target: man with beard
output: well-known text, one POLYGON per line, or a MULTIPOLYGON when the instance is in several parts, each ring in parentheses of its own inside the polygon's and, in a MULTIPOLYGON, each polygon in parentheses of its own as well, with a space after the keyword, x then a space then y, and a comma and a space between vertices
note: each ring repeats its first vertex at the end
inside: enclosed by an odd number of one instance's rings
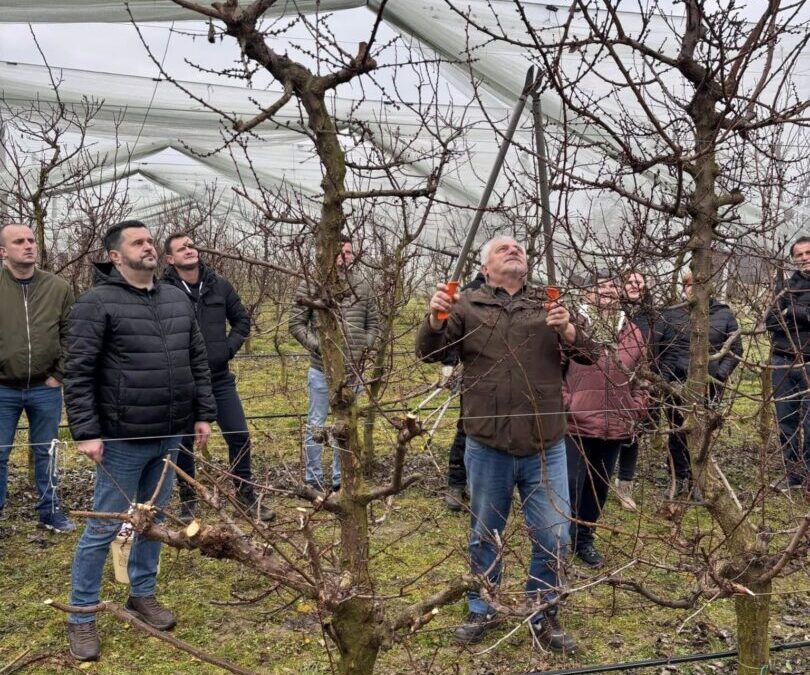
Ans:
POLYGON ((3 317, 2 332, 0 336, 0 515, 5 507, 8 462, 21 414, 24 410, 28 420, 30 449, 33 456, 39 526, 58 533, 74 531, 75 525, 62 512, 55 489, 57 480, 55 456, 50 452, 52 441, 57 438, 61 412, 64 344, 67 331, 67 320, 74 296, 66 281, 36 267, 37 247, 32 229, 25 225, 12 223, 0 227, 0 257, 4 261, 0 273, 0 313, 3 317))
MULTIPOLYGON (((96 263, 94 286, 79 297, 70 315, 66 363, 65 400, 68 421, 79 452, 97 463, 93 510, 100 513, 120 513, 154 498, 155 522, 162 520, 162 510, 170 496, 174 473, 166 470, 165 457, 175 460, 181 435, 193 427, 198 447, 206 444, 216 412, 203 338, 195 318, 194 310, 183 292, 169 285, 156 282, 157 254, 149 231, 140 221, 124 221, 109 228, 103 240, 110 262, 96 263)), ((77 546, 72 567, 70 605, 87 608, 98 603, 102 574, 109 547, 122 525, 117 519, 89 518, 77 546)), ((177 623, 173 613, 156 602, 155 585, 161 543, 136 534, 129 555, 128 571, 130 587, 127 609, 158 630, 169 630, 177 623)), ((80 661, 98 660, 100 645, 93 613, 72 613, 68 619, 69 651, 80 661)))
POLYGON ((772 347, 772 380, 780 442, 783 451, 787 476, 776 484, 784 489, 803 489, 810 496, 810 387, 810 295, 810 237, 804 236, 794 241, 790 251, 792 261, 797 269, 786 281, 778 283, 775 290, 775 307, 770 310, 766 318, 766 326, 771 335, 772 347))
MULTIPOLYGON (((585 363, 592 363, 597 346, 570 321, 569 311, 559 304, 549 302, 543 289, 526 285, 527 261, 524 248, 511 237, 497 236, 482 247, 482 270, 487 281, 481 288, 450 296, 445 285, 440 283, 417 335, 416 356, 427 362, 441 361, 450 347, 457 346, 464 370, 462 387, 464 428, 467 435, 465 457, 470 503, 471 522, 469 544, 471 574, 486 576, 491 585, 498 586, 501 574, 500 551, 515 487, 518 491, 532 550, 525 590, 529 602, 548 602, 550 606, 532 616, 529 626, 538 646, 558 652, 571 652, 576 644, 560 625, 557 602, 563 583, 561 568, 568 550, 570 513, 565 444, 566 421, 562 398, 562 354, 585 363), (446 321, 438 318, 440 311, 450 313, 446 321)), ((455 633, 456 641, 467 644, 479 642, 495 623, 495 611, 477 590, 468 593, 469 615, 455 633)))
MULTIPOLYGON (((258 500, 255 494, 251 469, 251 446, 244 410, 236 388, 235 378, 228 368, 230 362, 250 334, 250 318, 235 290, 228 280, 218 275, 202 261, 190 237, 183 233, 175 233, 166 238, 164 249, 167 266, 162 279, 186 293, 194 306, 198 322, 205 342, 217 412, 217 422, 228 446, 229 462, 239 500, 250 515, 265 521, 273 520, 274 513, 258 500)), ((195 493, 188 483, 180 478, 181 520, 188 523, 193 519, 196 502, 195 493)), ((192 435, 182 439, 177 466, 193 478, 195 473, 192 435)))

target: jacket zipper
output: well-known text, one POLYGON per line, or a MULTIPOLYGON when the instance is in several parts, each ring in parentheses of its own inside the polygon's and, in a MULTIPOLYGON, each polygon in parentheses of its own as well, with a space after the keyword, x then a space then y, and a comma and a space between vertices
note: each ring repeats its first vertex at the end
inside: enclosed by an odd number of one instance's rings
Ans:
POLYGON ((28 349, 28 372, 26 388, 30 388, 31 381, 32 361, 32 352, 31 337, 30 324, 27 286, 22 284, 21 288, 24 304, 24 310, 26 322, 27 343, 28 349))
MULTIPOLYGON (((172 372, 171 359, 169 351, 167 347, 166 337, 155 301, 157 289, 153 289, 153 291, 148 291, 147 301, 155 317, 160 333, 162 342, 167 359, 167 365, 169 380, 169 391, 174 392, 172 372)), ((170 397, 169 410, 169 428, 173 431, 173 407, 170 397)))

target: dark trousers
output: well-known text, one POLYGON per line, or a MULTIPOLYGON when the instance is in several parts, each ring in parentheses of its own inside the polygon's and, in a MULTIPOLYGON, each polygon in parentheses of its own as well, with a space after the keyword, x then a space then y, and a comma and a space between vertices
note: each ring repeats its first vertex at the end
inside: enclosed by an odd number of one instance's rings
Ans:
MULTIPOLYGON (((594 523, 599 519, 608 495, 610 481, 621 446, 628 443, 628 439, 616 440, 571 436, 565 438, 567 458, 569 491, 573 518, 594 523)), ((571 527, 571 540, 573 549, 593 542, 593 527, 572 522, 571 527)))
POLYGON ((784 456, 789 484, 793 485, 810 484, 810 397, 808 393, 810 378, 810 365, 794 365, 794 360, 780 355, 774 355, 771 363, 776 367, 772 371, 773 394, 779 430, 779 437, 784 456))
POLYGON ((448 482, 448 487, 455 487, 466 488, 467 480, 467 475, 465 465, 465 459, 466 437, 463 426, 463 421, 460 416, 457 422, 457 426, 455 436, 452 444, 449 449, 448 482))
POLYGON ((618 478, 622 481, 633 481, 635 476, 639 453, 639 442, 637 438, 620 446, 619 457, 618 478))
MULTIPOLYGON (((225 439, 228 449, 230 469, 234 475, 237 488, 245 481, 252 481, 251 464, 250 439, 243 407, 235 386, 235 379, 232 373, 227 372, 212 374, 212 387, 217 407, 217 423, 225 439)), ((187 436, 182 439, 177 461, 177 466, 192 477, 196 476, 193 449, 194 436, 187 436)), ((179 481, 181 499, 185 500, 193 498, 194 494, 186 482, 181 479, 179 481)))
MULTIPOLYGON (((673 469, 676 479, 690 479, 692 474, 686 430, 673 431, 682 427, 684 423, 683 406, 683 399, 668 394, 665 401, 667 419, 670 430, 668 444, 673 469)), ((708 394, 710 406, 720 400, 722 393, 722 387, 710 382, 708 394)))

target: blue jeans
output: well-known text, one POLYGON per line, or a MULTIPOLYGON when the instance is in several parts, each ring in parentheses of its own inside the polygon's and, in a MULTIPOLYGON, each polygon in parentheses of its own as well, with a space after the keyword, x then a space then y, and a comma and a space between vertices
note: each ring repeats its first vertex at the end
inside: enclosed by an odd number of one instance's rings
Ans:
MULTIPOLYGON (((323 487, 322 452, 322 445, 314 441, 312 435, 313 431, 324 428, 329 410, 329 398, 327 382, 324 373, 316 369, 310 367, 308 371, 308 413, 304 436, 305 466, 305 483, 323 487)), ((334 487, 340 484, 340 461, 339 452, 336 446, 332 444, 333 453, 331 482, 334 487)))
POLYGON ((772 370, 772 385, 779 430, 780 443, 783 451, 789 483, 796 485, 805 484, 810 485, 810 390, 810 364, 795 364, 792 358, 774 354, 772 358, 772 365, 777 367, 772 370))
POLYGON ((42 515, 58 508, 58 498, 53 491, 57 480, 55 462, 51 463, 49 453, 52 440, 58 437, 62 396, 61 387, 51 387, 43 384, 26 389, 19 389, 0 385, 0 511, 5 507, 8 470, 8 462, 19 420, 23 411, 27 414, 29 429, 29 442, 34 458, 35 480, 38 498, 36 509, 42 515))
MULTIPOLYGON (((502 539, 510 510, 514 489, 518 488, 524 518, 532 546, 532 552, 525 589, 530 601, 539 597, 547 601, 555 599, 562 584, 561 566, 568 550, 570 522, 570 511, 565 444, 563 439, 541 452, 527 457, 517 457, 485 445, 468 436, 466 443, 465 461, 470 499, 471 520, 469 544, 471 574, 482 575, 489 569, 488 580, 497 585, 500 581, 501 561, 494 565, 498 553, 495 534, 502 539)), ((470 612, 485 613, 492 611, 476 590, 467 593, 470 612)))
MULTIPOLYGON (((97 468, 92 510, 98 512, 126 512, 132 503, 143 503, 152 497, 164 467, 163 459, 168 453, 175 462, 180 438, 130 441, 116 440, 105 441, 101 464, 97 468)), ((120 530, 121 522, 113 519, 88 519, 76 549, 72 565, 70 605, 87 606, 98 603, 103 569, 110 545, 120 530)), ((129 556, 128 569, 131 597, 154 596, 157 570, 161 544, 135 534, 129 556)), ((170 469, 155 503, 160 509, 167 503, 171 494, 174 471, 170 469)), ((68 620, 72 623, 90 622, 96 617, 92 614, 71 614, 68 620)), ((159 514, 156 519, 159 523, 163 518, 159 514)))

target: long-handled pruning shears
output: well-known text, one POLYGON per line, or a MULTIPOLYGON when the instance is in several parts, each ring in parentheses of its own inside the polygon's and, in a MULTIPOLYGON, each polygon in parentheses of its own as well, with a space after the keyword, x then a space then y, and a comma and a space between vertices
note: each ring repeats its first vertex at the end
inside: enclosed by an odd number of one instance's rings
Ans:
MULTIPOLYGON (((509 123, 500 146, 499 151, 470 226, 466 239, 457 259, 451 278, 447 283, 446 293, 453 299, 457 292, 468 254, 472 247, 481 221, 513 137, 528 97, 533 92, 537 85, 534 75, 534 66, 530 66, 527 72, 524 87, 513 109, 509 123)), ((438 312, 436 316, 438 320, 445 320, 448 316, 448 312, 438 312)))

